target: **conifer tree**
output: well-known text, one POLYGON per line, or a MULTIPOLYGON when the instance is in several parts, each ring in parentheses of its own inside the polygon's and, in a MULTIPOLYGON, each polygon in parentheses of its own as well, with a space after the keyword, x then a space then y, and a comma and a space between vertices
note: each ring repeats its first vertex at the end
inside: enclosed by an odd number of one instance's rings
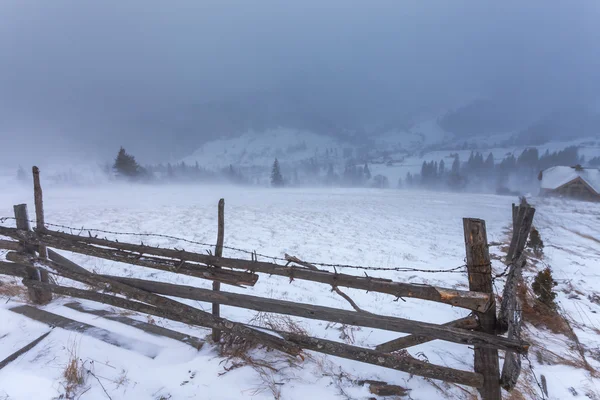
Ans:
POLYGON ((274 187, 281 187, 285 184, 284 183, 283 177, 280 170, 280 166, 277 158, 274 162, 273 165, 271 175, 271 185, 274 187))
POLYGON ((370 171, 367 163, 366 162, 363 171, 364 175, 366 180, 370 180, 371 178, 371 173, 370 171))
POLYGON ((444 160, 441 160, 439 163, 438 177, 441 178, 445 175, 445 164, 444 160))
POLYGON ((113 168, 117 175, 130 178, 134 178, 140 175, 141 169, 136 161, 134 156, 127 153, 125 149, 121 147, 113 165, 113 168))

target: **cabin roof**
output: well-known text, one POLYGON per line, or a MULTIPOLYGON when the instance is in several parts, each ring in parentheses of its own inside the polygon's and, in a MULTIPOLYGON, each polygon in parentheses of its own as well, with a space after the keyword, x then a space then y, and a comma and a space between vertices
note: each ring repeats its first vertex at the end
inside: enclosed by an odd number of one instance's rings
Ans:
POLYGON ((574 180, 579 177, 587 183, 595 192, 600 194, 600 170, 596 169, 588 168, 578 170, 574 167, 564 166, 557 166, 546 169, 542 172, 541 189, 554 190, 574 180))

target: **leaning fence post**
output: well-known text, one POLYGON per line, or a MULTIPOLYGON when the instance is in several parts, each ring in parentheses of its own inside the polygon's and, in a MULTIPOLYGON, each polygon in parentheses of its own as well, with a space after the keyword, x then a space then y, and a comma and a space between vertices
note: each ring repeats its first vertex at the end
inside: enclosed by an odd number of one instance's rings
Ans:
MULTIPOLYGON (((13 206, 17 229, 27 231, 31 230, 26 203, 13 206)), ((29 288, 28 291, 29 297, 32 302, 36 304, 48 304, 52 299, 52 292, 39 289, 29 288)), ((29 279, 49 283, 49 278, 46 270, 32 266, 28 269, 29 279)), ((22 251, 30 255, 35 255, 35 248, 26 242, 20 242, 22 249, 22 251)))
MULTIPOLYGON (((220 199, 218 205, 218 228, 217 243, 215 249, 215 257, 222 257, 223 250, 224 236, 224 199, 220 199)), ((220 317, 220 307, 219 303, 212 303, 212 312, 214 317, 220 317)), ((213 329, 212 334, 212 338, 215 343, 220 342, 221 335, 221 331, 217 329, 213 329)), ((220 282, 217 281, 213 281, 213 291, 220 291, 220 282)), ((220 268, 219 266, 214 268, 220 268)))
MULTIPOLYGON (((465 218, 463 222, 469 283, 470 290, 492 294, 492 300, 490 308, 484 312, 475 312, 480 322, 481 330, 486 333, 494 334, 496 327, 496 309, 493 288, 491 264, 488 245, 485 221, 479 219, 465 218)), ((485 384, 479 390, 483 400, 501 400, 501 394, 498 351, 494 349, 482 348, 474 345, 474 371, 483 375, 485 384)))
MULTIPOLYGON (((34 189, 34 196, 36 216, 36 230, 39 232, 43 232, 45 229, 45 225, 43 205, 43 198, 41 185, 40 180, 40 172, 38 166, 33 166, 32 171, 33 175, 34 189)), ((39 244, 38 252, 41 259, 47 259, 47 251, 45 245, 39 244)))

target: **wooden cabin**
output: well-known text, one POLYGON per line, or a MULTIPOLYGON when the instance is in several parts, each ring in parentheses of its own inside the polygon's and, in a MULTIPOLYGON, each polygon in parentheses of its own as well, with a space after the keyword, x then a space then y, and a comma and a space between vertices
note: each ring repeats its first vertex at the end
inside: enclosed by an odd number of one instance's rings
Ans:
POLYGON ((546 196, 551 196, 566 197, 588 201, 595 201, 600 202, 600 170, 591 168, 583 168, 579 166, 570 167, 566 166, 555 166, 547 169, 541 172, 539 178, 541 182, 541 189, 540 194, 546 196))

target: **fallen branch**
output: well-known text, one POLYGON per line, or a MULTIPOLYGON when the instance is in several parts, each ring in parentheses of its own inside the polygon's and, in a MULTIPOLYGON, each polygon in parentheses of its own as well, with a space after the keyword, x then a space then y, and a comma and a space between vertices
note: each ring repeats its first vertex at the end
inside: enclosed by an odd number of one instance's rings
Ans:
POLYGON ((290 263, 292 262, 310 269, 313 270, 318 271, 319 269, 315 266, 307 262, 305 262, 294 256, 288 255, 287 252, 284 256, 285 259, 290 263))
POLYGON ((42 335, 30 343, 9 356, 5 359, 0 362, 0 370, 7 366, 10 363, 33 348, 51 333, 49 330, 48 332, 42 335))
POLYGON ((358 312, 366 312, 360 308, 349 296, 344 293, 338 288, 336 286, 332 286, 332 290, 349 302, 352 307, 358 312))
MULTIPOLYGON (((286 253, 284 257, 290 263, 292 262, 310 269, 314 271, 318 271, 318 268, 312 264, 303 261, 297 257, 289 255, 286 253)), ((332 290, 343 298, 358 312, 366 312, 360 308, 351 298, 340 290, 336 285, 332 285, 332 290)))

